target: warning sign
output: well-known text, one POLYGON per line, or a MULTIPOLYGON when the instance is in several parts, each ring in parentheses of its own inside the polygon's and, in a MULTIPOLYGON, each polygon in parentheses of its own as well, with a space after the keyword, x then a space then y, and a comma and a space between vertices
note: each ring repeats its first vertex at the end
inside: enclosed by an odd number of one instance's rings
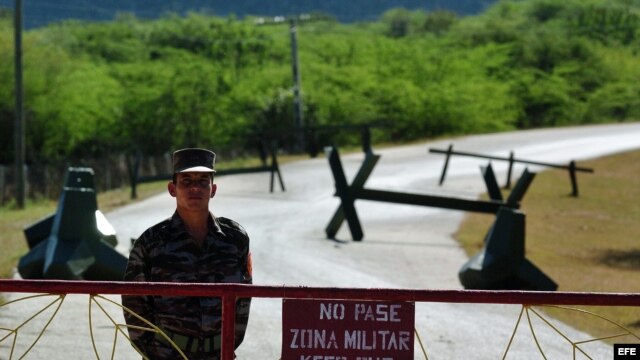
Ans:
POLYGON ((353 301, 339 300, 311 300, 283 299, 283 327, 282 360, 398 360, 413 359, 415 311, 414 302, 353 301))

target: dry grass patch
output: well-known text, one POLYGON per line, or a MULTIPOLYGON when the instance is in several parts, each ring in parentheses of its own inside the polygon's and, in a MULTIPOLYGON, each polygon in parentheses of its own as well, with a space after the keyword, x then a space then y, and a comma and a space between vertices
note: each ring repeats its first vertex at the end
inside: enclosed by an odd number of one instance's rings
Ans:
MULTIPOLYGON (((578 173, 580 196, 576 198, 569 195, 569 178, 566 171, 556 170, 545 171, 537 175, 523 201, 521 207, 526 216, 526 257, 560 285, 558 291, 597 292, 618 292, 635 293, 640 291, 640 197, 640 150, 580 163, 579 165, 594 168, 595 174, 578 173)), ((471 214, 466 217, 456 236, 470 257, 482 248, 482 240, 493 220, 493 216, 471 214)), ((581 307, 616 321, 636 332, 640 331, 640 308, 628 307, 581 307)), ((587 316, 567 311, 552 311, 553 315, 595 335, 600 334, 603 329, 602 321, 596 321, 587 316)))

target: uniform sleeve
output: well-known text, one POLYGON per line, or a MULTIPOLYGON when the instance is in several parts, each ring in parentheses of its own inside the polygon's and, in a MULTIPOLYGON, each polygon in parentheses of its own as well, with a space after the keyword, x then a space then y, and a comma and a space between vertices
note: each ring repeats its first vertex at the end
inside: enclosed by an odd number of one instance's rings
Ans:
MULTIPOLYGON (((141 239, 142 237, 134 243, 134 246, 130 253, 124 277, 124 281, 138 281, 142 282, 149 281, 149 276, 146 270, 147 267, 146 262, 147 261, 141 239)), ((126 310, 124 310, 124 317, 128 327, 128 331, 131 341, 145 354, 147 345, 153 339, 153 332, 142 330, 134 327, 150 328, 150 326, 126 310)), ((144 296, 122 295, 122 305, 148 321, 154 324, 153 307, 153 300, 151 296, 144 296)))

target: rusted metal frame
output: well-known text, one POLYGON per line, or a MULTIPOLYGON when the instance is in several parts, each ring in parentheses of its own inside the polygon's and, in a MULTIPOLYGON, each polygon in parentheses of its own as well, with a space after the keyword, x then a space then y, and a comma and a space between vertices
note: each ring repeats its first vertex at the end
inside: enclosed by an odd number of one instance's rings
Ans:
POLYGON ((244 298, 346 299, 392 301, 400 300, 422 302, 501 304, 618 306, 627 306, 640 307, 640 293, 576 292, 502 290, 454 290, 420 289, 360 288, 289 286, 280 286, 225 283, 189 283, 155 282, 92 281, 37 280, 0 279, 0 292, 68 294, 136 295, 230 297, 228 305, 230 309, 234 309, 235 299, 244 298))
POLYGON ((492 160, 508 161, 509 165, 507 175, 507 181, 505 187, 510 189, 511 183, 511 177, 514 163, 521 163, 568 170, 570 176, 572 187, 572 196, 578 197, 578 188, 576 176, 576 171, 592 173, 595 171, 590 168, 578 167, 573 159, 568 165, 551 164, 542 162, 518 159, 515 158, 512 150, 509 157, 504 157, 478 154, 453 150, 453 145, 450 145, 446 150, 430 148, 428 152, 432 153, 445 154, 446 156, 441 176, 439 181, 439 185, 442 185, 445 179, 451 155, 456 155, 481 158, 492 160))
POLYGON ((451 290, 397 289, 367 288, 304 287, 298 286, 267 286, 243 284, 172 283, 85 281, 0 279, 0 292, 70 294, 103 294, 177 296, 202 296, 222 298, 223 306, 221 353, 223 360, 230 360, 234 359, 235 323, 235 302, 240 297, 255 298, 338 299, 363 300, 461 303, 498 304, 551 305, 629 306, 640 307, 640 293, 591 293, 540 291, 451 290))

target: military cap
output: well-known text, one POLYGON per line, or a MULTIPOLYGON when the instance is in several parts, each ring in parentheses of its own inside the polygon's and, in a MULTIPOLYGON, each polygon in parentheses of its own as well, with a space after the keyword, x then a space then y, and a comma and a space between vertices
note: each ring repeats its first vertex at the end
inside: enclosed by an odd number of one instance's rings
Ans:
POLYGON ((187 148, 178 150, 173 153, 173 167, 174 173, 187 172, 211 172, 215 173, 214 167, 216 154, 209 150, 198 148, 187 148))

